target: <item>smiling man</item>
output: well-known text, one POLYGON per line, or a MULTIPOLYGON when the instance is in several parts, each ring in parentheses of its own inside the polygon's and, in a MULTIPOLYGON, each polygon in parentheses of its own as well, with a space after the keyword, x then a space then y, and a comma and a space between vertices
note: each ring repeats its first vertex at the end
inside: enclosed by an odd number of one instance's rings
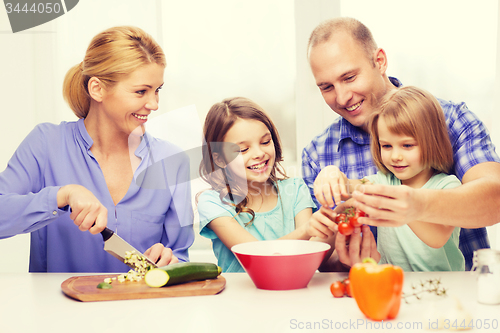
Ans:
MULTIPOLYGON (((376 108, 381 98, 389 91, 402 85, 400 81, 387 75, 387 55, 383 49, 378 48, 369 29, 357 20, 349 18, 338 18, 323 22, 312 32, 308 47, 309 62, 313 75, 325 101, 333 111, 340 115, 324 132, 315 137, 303 151, 302 157, 303 177, 318 207, 320 206, 314 195, 314 182, 320 171, 330 165, 336 165, 349 178, 359 179, 377 172, 370 153, 370 136, 367 132, 367 121, 376 108)), ((466 268, 470 269, 474 249, 490 247, 485 227, 500 222, 500 209, 490 209, 500 203, 500 159, 496 153, 488 132, 483 123, 462 103, 457 104, 438 99, 445 113, 448 130, 454 153, 453 172, 465 185, 448 190, 413 189, 405 186, 368 185, 353 193, 354 205, 367 213, 370 217, 361 218, 360 222, 374 226, 400 226, 416 220, 449 225, 473 229, 461 229, 460 246, 466 260, 466 268)), ((343 237, 338 235, 336 247, 339 261, 349 266, 358 261, 367 253, 373 253, 373 236, 364 229, 362 237, 357 233, 351 240, 350 247, 346 247, 343 237)), ((332 206, 332 198, 324 198, 332 206)))

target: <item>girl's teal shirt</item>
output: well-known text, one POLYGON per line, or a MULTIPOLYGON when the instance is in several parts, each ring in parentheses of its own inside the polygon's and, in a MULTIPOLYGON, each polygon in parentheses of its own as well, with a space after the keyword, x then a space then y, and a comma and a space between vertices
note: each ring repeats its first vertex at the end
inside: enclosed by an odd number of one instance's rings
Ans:
POLYGON ((220 200, 219 193, 213 190, 209 190, 204 192, 200 195, 197 207, 200 219, 200 234, 205 237, 211 239, 213 247, 214 253, 223 272, 244 272, 244 270, 232 252, 221 241, 217 236, 209 227, 210 222, 219 217, 234 217, 236 221, 258 240, 274 240, 286 235, 295 230, 295 216, 304 209, 311 208, 315 208, 307 187, 301 178, 291 178, 277 181, 277 187, 279 195, 276 206, 271 210, 267 212, 256 212, 254 221, 246 227, 252 216, 248 213, 242 213, 237 215, 235 208, 229 204, 229 200, 224 203, 220 200))

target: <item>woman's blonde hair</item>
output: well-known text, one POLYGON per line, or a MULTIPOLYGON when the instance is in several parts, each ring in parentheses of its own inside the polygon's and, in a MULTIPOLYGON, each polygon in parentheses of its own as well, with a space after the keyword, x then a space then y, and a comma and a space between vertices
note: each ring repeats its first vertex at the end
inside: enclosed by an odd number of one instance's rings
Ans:
POLYGON ((441 106, 435 97, 425 90, 411 86, 395 89, 385 95, 378 109, 372 116, 369 125, 371 136, 371 151, 375 165, 384 173, 390 172, 382 163, 381 148, 379 141, 378 124, 379 119, 383 118, 390 132, 414 137, 421 150, 422 164, 426 167, 431 168, 436 172, 449 173, 453 165, 453 150, 449 137, 445 117, 441 106))
POLYGON ((283 161, 282 151, 280 138, 277 130, 273 122, 262 108, 250 99, 239 97, 225 99, 219 103, 214 104, 209 111, 205 120, 203 133, 206 144, 203 148, 202 152, 203 156, 199 171, 202 179, 209 183, 213 189, 219 193, 222 203, 227 196, 232 201, 237 203, 235 204, 237 214, 244 212, 251 214, 252 218, 249 224, 253 221, 255 214, 250 208, 246 207, 248 203, 247 191, 240 189, 236 183, 231 182, 231 187, 227 180, 225 169, 217 164, 214 155, 220 156, 224 156, 223 147, 224 138, 237 119, 243 119, 256 120, 261 122, 266 126, 270 133, 272 138, 275 150, 275 161, 269 179, 275 186, 277 180, 288 178, 280 163, 283 161))
POLYGON ((95 36, 88 47, 83 61, 70 69, 66 74, 63 85, 63 97, 78 118, 85 118, 89 112, 91 98, 88 92, 88 83, 91 77, 95 77, 99 79, 106 89, 110 89, 118 82, 140 67, 148 64, 155 63, 162 66, 166 66, 165 56, 162 49, 151 36, 139 28, 130 26, 122 26, 108 29, 95 36))

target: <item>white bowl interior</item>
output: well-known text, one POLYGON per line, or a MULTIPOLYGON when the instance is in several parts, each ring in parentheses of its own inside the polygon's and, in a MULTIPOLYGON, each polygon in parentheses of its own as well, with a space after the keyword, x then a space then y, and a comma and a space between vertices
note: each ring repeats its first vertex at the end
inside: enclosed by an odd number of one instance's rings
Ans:
POLYGON ((269 241, 257 241, 238 244, 232 247, 231 250, 236 253, 240 254, 262 256, 282 256, 299 255, 315 253, 330 249, 330 245, 322 242, 299 240, 271 240, 269 241))

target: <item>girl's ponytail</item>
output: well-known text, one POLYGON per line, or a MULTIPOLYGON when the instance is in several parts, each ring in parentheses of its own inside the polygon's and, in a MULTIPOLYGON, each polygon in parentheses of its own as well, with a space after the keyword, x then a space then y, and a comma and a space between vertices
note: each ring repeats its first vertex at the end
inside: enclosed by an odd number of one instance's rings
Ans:
POLYGON ((63 88, 63 96, 65 100, 69 105, 72 110, 78 118, 84 118, 87 116, 90 106, 90 97, 87 92, 86 84, 88 83, 88 79, 85 79, 82 70, 83 62, 79 64, 72 67, 67 73, 64 79, 63 88))

